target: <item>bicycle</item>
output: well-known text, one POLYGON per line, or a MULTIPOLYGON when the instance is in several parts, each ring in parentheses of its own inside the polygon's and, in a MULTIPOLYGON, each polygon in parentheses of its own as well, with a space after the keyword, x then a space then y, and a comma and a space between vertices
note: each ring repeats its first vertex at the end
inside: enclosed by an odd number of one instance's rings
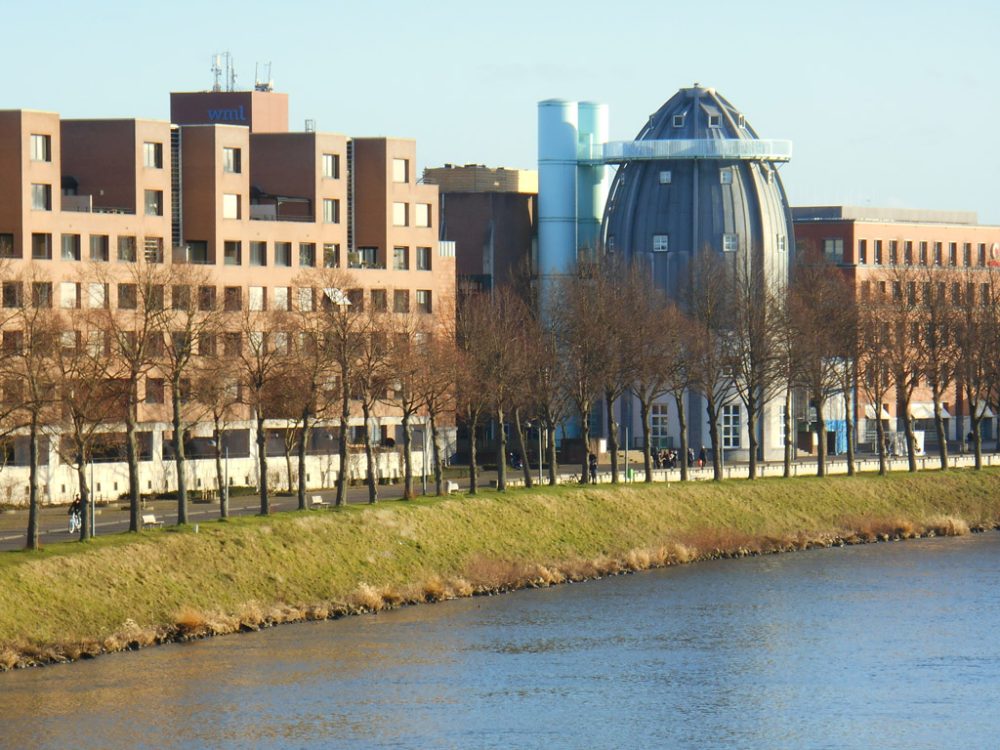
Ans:
POLYGON ((72 534, 80 530, 82 526, 82 519, 79 511, 74 511, 70 514, 69 521, 69 533, 72 534))

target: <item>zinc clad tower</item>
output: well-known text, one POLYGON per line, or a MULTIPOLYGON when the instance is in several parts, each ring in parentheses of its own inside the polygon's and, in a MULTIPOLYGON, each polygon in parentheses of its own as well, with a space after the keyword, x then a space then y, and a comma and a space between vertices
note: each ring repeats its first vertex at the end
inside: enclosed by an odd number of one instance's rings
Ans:
POLYGON ((741 112, 713 89, 695 86, 678 91, 652 116, 633 142, 605 144, 603 161, 620 164, 612 184, 603 219, 603 244, 608 251, 647 262, 656 284, 677 300, 687 277, 687 266, 694 252, 706 249, 721 255, 736 268, 762 267, 768 280, 779 285, 787 283, 793 243, 790 210, 776 165, 790 158, 791 146, 787 141, 761 141, 741 112))
MULTIPOLYGON (((679 91, 651 116, 634 141, 604 144, 602 162, 618 164, 603 217, 602 236, 605 249, 648 268, 655 284, 682 305, 691 279, 689 266, 696 253, 715 253, 733 273, 760 280, 779 292, 787 285, 794 247, 790 209, 777 167, 791 158, 790 142, 760 139, 741 112, 714 90, 696 85, 679 91)), ((765 404, 761 421, 763 458, 777 458, 780 454, 778 407, 765 404)), ((693 393, 689 394, 690 445, 709 445, 703 398, 693 393)), ((730 411, 726 414, 734 434, 725 446, 727 457, 744 459, 748 456, 745 414, 730 411)), ((740 410, 735 392, 727 408, 740 410)))

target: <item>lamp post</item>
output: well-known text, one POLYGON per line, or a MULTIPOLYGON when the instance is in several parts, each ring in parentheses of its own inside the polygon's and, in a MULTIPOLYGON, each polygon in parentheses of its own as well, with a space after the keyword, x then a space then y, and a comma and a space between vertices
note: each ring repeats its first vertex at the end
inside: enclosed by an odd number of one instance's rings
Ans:
POLYGON ((90 517, 90 533, 91 537, 96 537, 96 520, 95 503, 96 499, 94 477, 94 458, 91 454, 90 465, 91 472, 90 491, 90 505, 89 509, 90 517))
POLYGON ((427 458, 428 454, 427 437, 427 427, 426 422, 421 426, 422 446, 422 459, 421 463, 422 485, 422 494, 427 495, 427 458))
POLYGON ((540 418, 537 420, 538 440, 538 483, 540 487, 543 482, 543 424, 540 418))

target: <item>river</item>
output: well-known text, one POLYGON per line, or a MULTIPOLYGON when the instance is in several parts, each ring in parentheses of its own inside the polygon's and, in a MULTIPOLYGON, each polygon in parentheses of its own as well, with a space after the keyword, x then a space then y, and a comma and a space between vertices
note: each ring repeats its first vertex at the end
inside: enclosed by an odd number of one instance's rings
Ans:
POLYGON ((0 748, 547 748, 990 748, 1000 746, 1000 534, 992 532, 964 537, 850 547, 748 559, 719 561, 495 597, 470 599, 336 621, 286 626, 262 632, 174 645, 68 665, 0 674, 0 748))

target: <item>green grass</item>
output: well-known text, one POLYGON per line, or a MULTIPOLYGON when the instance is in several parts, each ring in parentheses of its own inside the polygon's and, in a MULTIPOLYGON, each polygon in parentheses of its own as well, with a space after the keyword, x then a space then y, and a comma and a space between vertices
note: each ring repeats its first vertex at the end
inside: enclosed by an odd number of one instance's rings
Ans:
POLYGON ((841 477, 590 487, 572 486, 380 503, 376 506, 234 518, 226 522, 201 523, 197 534, 190 528, 105 536, 92 542, 51 545, 40 551, 0 553, 0 667, 68 658, 176 638, 223 632, 274 622, 331 616, 390 605, 559 581, 746 550, 775 551, 846 538, 873 539, 878 533, 909 535, 931 529, 996 526, 1000 518, 1000 470, 841 477))

